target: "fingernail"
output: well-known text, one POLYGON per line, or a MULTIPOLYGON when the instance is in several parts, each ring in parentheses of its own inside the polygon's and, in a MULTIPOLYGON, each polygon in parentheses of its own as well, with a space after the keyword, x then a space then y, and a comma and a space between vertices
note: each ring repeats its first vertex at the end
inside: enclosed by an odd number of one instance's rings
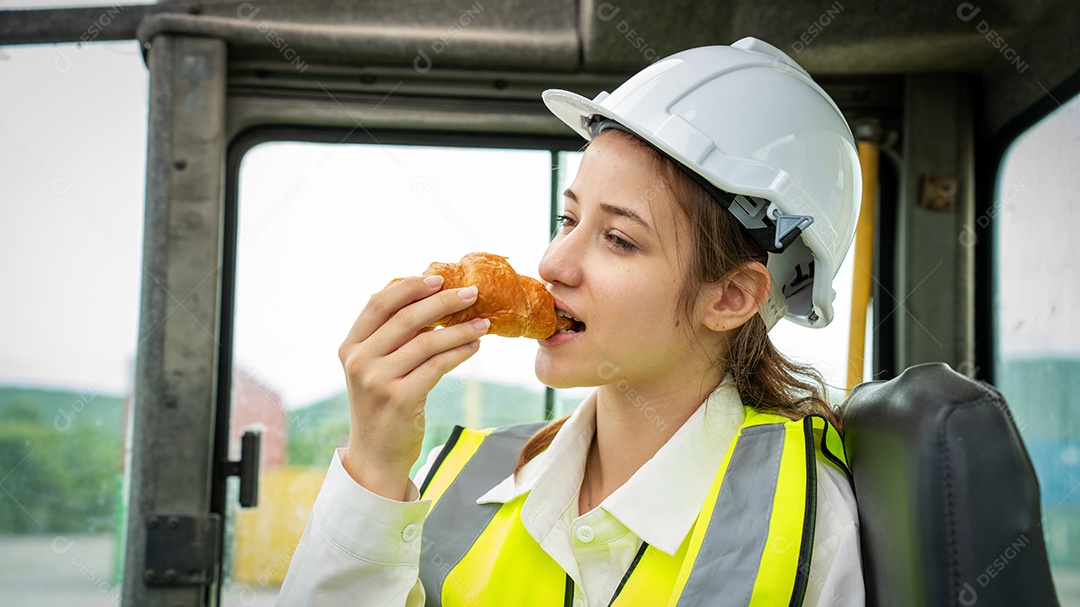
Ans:
POLYGON ((479 330, 486 331, 490 325, 490 321, 486 318, 474 319, 471 324, 475 329, 479 330))
POLYGON ((436 287, 443 283, 443 277, 439 275, 435 275, 433 276, 429 276, 423 279, 425 284, 431 287, 436 287))
POLYGON ((471 286, 458 291, 459 296, 463 299, 467 300, 471 299, 476 296, 478 292, 478 288, 475 286, 471 286))

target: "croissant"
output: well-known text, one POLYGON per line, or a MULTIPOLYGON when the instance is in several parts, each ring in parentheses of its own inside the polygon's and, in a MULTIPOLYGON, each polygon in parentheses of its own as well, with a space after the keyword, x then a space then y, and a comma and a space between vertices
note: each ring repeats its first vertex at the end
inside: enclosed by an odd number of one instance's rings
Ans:
MULTIPOLYGON (((424 272, 423 276, 440 275, 444 277, 443 289, 459 288, 475 285, 479 288, 476 302, 467 308, 439 319, 426 327, 431 330, 437 326, 449 326, 479 318, 488 318, 491 323, 487 333, 509 337, 524 337, 534 339, 545 339, 561 329, 571 329, 575 325, 571 319, 557 315, 553 297, 539 280, 517 274, 503 256, 479 252, 465 255, 458 263, 432 262, 424 272)), ((402 280, 397 277, 388 284, 402 280)))

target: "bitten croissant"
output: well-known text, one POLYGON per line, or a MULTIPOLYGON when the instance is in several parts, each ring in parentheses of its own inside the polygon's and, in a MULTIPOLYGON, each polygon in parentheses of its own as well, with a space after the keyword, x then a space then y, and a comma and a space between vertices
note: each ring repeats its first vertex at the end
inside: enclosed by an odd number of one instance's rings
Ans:
MULTIPOLYGON (((525 337, 533 339, 545 339, 561 329, 572 329, 574 324, 572 320, 557 315, 553 297, 539 280, 517 274, 503 256, 480 252, 467 254, 457 263, 432 262, 424 272, 423 276, 440 275, 444 277, 443 290, 477 285, 478 289, 478 300, 466 309, 443 317, 427 327, 432 329, 437 326, 449 326, 479 318, 488 318, 491 323, 487 333, 509 337, 525 337)), ((397 277, 389 285, 403 279, 397 277)))

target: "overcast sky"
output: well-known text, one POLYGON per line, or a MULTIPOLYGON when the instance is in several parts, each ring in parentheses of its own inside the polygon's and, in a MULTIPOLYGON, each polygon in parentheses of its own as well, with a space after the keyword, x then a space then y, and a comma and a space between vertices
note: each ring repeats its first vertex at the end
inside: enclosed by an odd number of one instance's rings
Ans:
MULTIPOLYGON (((301 405, 344 388, 335 350, 368 297, 394 277, 420 273, 430 261, 455 261, 466 252, 482 250, 509 256, 517 271, 534 277, 547 239, 548 157, 546 153, 269 143, 250 152, 241 169, 241 226, 238 277, 236 359, 280 391, 291 406, 301 405)), ((138 321, 146 140, 147 73, 135 42, 0 48, 0 361, 0 383, 61 385, 120 393, 130 390, 138 321)), ((1001 303, 1008 314, 1025 316, 1026 328, 1005 330, 1002 345, 1011 352, 1078 352, 1076 242, 1062 234, 1060 245, 1071 251, 1065 276, 1024 270, 1038 267, 1045 251, 1032 248, 1030 237, 1018 238, 1004 264, 1016 263, 1001 303)), ((1077 103, 1055 118, 1056 153, 1033 150, 1006 173, 1002 199, 1001 213, 1009 219, 1007 235, 1031 235, 1049 215, 1076 226, 1077 205, 1067 205, 1077 187, 1058 179, 1063 173, 1075 177, 1080 158, 1077 103), (1048 210, 1035 214, 1021 211, 1027 204, 1048 210), (1057 198, 1044 197, 1054 178, 1057 198)), ((837 318, 829 328, 815 332, 783 321, 772 334, 783 350, 822 369, 833 384, 843 384, 851 268, 846 262, 837 281, 837 318)), ((541 388, 532 372, 535 341, 486 337, 480 353, 457 373, 541 388)))

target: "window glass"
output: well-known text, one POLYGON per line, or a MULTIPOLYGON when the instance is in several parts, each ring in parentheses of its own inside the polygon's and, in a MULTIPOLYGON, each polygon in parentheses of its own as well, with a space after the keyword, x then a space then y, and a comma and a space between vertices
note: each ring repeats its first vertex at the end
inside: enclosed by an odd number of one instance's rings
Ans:
POLYGON ((1018 138, 1005 155, 993 205, 975 220, 974 235, 981 238, 992 224, 996 236, 997 314, 997 344, 995 376, 1023 436, 1040 482, 1043 517, 1042 526, 1061 604, 1080 606, 1080 412, 1075 404, 1080 388, 1080 275, 1077 264, 1080 251, 1075 231, 1080 219, 1080 132, 1080 97, 1075 97, 1018 138))
MULTIPOLYGON (((782 319, 768 334, 781 353, 798 362, 810 365, 822 374, 830 402, 838 406, 847 394, 848 338, 851 329, 852 287, 854 267, 853 242, 832 282, 835 295, 833 303, 834 316, 832 321, 827 327, 814 329, 801 326, 782 319)), ((873 307, 868 308, 864 360, 864 382, 873 379, 870 375, 872 346, 874 333, 873 320, 873 307)))
POLYGON ((124 442, 130 410, 140 296, 146 132, 147 75, 136 43, 0 47, 0 333, 0 587, 5 605, 115 605, 119 603, 125 512, 124 442))
MULTIPOLYGON (((392 278, 421 274, 432 261, 456 262, 466 253, 483 251, 506 256, 518 272, 534 278, 549 236, 552 154, 548 151, 293 143, 267 143, 248 151, 240 168, 232 430, 234 449, 244 428, 257 423, 263 427, 259 508, 235 511, 229 516, 226 603, 245 605, 274 600, 335 448, 346 444, 350 411, 337 349, 371 295, 384 288, 392 278)), ((535 340, 482 337, 480 351, 445 377, 428 395, 423 452, 414 474, 431 448, 444 443, 455 423, 477 428, 544 419, 545 388, 534 376, 535 340)))

